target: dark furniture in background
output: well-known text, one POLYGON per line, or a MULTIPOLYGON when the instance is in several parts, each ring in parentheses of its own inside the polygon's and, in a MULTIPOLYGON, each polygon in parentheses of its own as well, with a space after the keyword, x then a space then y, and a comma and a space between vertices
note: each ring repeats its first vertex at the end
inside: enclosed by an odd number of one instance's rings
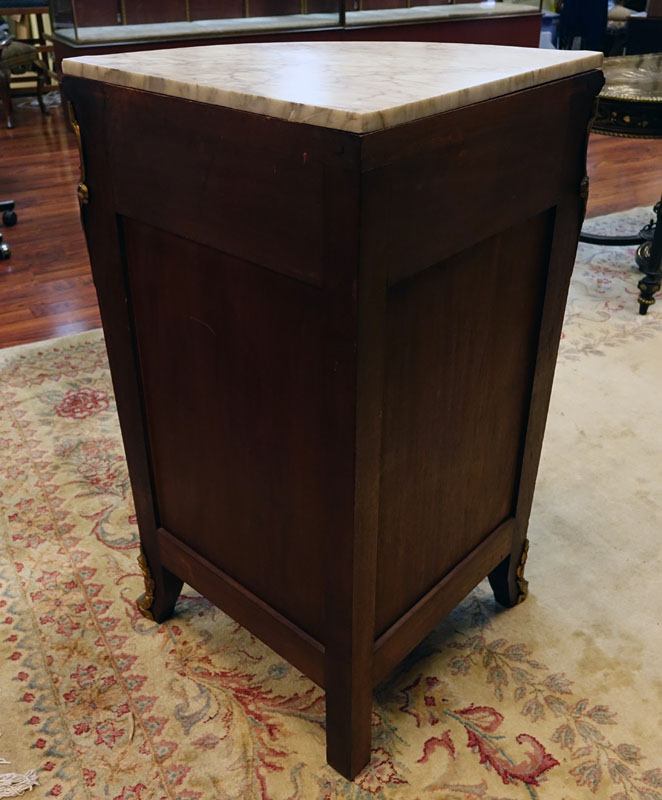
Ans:
POLYGON ((645 16, 632 16, 627 20, 626 29, 625 52, 627 55, 631 55, 662 52, 662 18, 653 18, 645 16))
MULTIPOLYGON (((15 225, 17 221, 17 216, 14 210, 15 205, 13 201, 0 201, 0 210, 2 213, 3 224, 9 227, 15 225)), ((3 241, 2 233, 0 233, 0 260, 8 259, 11 255, 11 251, 9 245, 3 241)))
MULTIPOLYGON (((662 54, 649 55, 625 56, 604 59, 604 70, 606 82, 599 96, 597 112, 592 128, 594 133, 631 138, 662 139, 662 54)), ((644 277, 639 281, 639 313, 644 315, 655 302, 655 294, 660 291, 662 283, 662 201, 653 208, 654 218, 635 236, 606 237, 583 232, 579 238, 586 243, 620 246, 639 244, 635 260, 644 277)))
POLYGON ((63 85, 80 125, 86 178, 80 197, 139 522, 146 590, 138 605, 156 622, 169 618, 186 580, 326 690, 328 762, 351 780, 366 763, 370 752, 373 687, 487 574, 499 602, 510 607, 525 598, 526 537, 567 291, 586 199, 585 160, 588 126, 602 73, 593 71, 365 135, 324 128, 69 76, 63 85))
POLYGON ((563 0, 560 14, 559 29, 559 49, 571 49, 576 36, 581 39, 581 49, 602 51, 607 24, 607 17, 608 5, 607 0, 563 0))

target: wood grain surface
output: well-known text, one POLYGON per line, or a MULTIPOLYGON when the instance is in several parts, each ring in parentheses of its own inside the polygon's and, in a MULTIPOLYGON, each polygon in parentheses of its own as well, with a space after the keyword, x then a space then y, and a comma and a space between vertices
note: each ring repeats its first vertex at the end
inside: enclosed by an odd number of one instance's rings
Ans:
POLYGON ((63 83, 80 123, 90 199, 83 211, 145 555, 153 577, 154 601, 142 608, 160 622, 173 612, 179 580, 189 581, 314 679, 322 677, 327 696, 327 761, 350 780, 369 760, 373 681, 387 670, 487 573, 499 600, 509 606, 518 600, 514 569, 524 546, 565 302, 582 216, 587 128, 603 75, 594 71, 365 136, 325 129, 70 77, 63 83), (537 181, 530 181, 536 164, 545 169, 537 181))
MULTIPOLYGON (((19 107, 15 111, 16 128, 9 130, 0 127, 0 143, 3 169, 0 184, 0 199, 15 199, 19 223, 13 228, 0 228, 13 253, 11 260, 0 262, 0 347, 31 342, 97 327, 101 324, 84 240, 80 226, 76 193, 78 174, 78 155, 74 137, 66 128, 62 111, 56 108, 49 117, 43 118, 38 108, 19 107)), ((662 140, 624 139, 593 135, 590 140, 588 166, 591 183, 587 215, 595 216, 639 206, 652 206, 662 195, 662 140)))

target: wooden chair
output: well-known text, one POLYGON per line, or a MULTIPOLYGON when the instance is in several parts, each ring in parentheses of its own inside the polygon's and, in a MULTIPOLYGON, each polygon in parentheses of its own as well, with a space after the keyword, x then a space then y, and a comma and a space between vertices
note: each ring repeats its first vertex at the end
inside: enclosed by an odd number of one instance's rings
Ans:
POLYGON ((43 114, 49 114, 43 100, 43 93, 45 81, 48 76, 48 69, 46 63, 39 58, 39 53, 34 46, 21 42, 13 41, 8 38, 0 41, 0 99, 4 106, 7 119, 7 127, 13 128, 12 114, 11 75, 24 73, 29 71, 36 73, 37 95, 40 108, 43 114))

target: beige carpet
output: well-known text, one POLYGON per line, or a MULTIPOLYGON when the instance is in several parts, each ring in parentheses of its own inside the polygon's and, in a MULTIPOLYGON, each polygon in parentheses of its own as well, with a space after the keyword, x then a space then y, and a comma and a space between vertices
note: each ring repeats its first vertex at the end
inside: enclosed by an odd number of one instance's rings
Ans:
MULTIPOLYGON (((9 764, 0 765, 0 797, 16 795, 22 775, 30 797, 127 800, 427 800, 577 800, 662 800, 662 478, 662 301, 644 317, 638 317, 631 249, 581 246, 574 276, 530 530, 529 600, 513 610, 499 610, 482 584, 375 694, 372 764, 350 785, 324 764, 324 695, 313 684, 188 588, 173 619, 158 627, 138 615, 133 601, 143 588, 136 562, 137 532, 101 336, 98 332, 0 352, 0 754, 9 764)), ((602 232, 648 219, 648 210, 591 222, 602 232)))

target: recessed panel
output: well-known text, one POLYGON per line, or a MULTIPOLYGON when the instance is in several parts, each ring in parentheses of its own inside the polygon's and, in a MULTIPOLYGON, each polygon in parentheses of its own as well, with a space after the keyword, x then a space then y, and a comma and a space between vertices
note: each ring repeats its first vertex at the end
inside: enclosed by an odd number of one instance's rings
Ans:
POLYGON ((143 389, 159 524, 311 635, 323 636, 323 546, 328 526, 327 516, 319 510, 328 508, 323 460, 329 449, 324 445, 325 419, 324 367, 320 357, 323 323, 322 292, 317 288, 231 257, 219 251, 126 218, 123 222, 129 287, 143 389))
POLYGON ((514 513, 534 370, 553 220, 552 210, 488 239, 389 289, 387 317, 387 360, 383 426, 376 634, 384 631, 494 530, 514 513))

